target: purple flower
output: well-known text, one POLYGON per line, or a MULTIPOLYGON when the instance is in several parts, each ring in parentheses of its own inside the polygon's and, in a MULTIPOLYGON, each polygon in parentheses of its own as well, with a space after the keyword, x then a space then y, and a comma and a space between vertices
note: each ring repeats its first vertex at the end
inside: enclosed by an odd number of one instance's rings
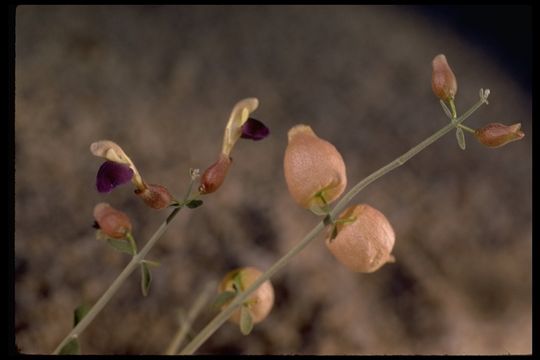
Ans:
POLYGON ((247 139, 251 139, 255 141, 261 140, 268 136, 270 132, 268 128, 260 121, 253 118, 248 118, 248 120, 242 125, 242 129, 241 138, 247 139))
POLYGON ((133 171, 129 166, 110 161, 106 161, 100 167, 97 174, 96 185, 98 192, 103 193, 107 193, 111 191, 116 187, 120 185, 124 184, 128 182, 132 179, 133 175, 133 171))

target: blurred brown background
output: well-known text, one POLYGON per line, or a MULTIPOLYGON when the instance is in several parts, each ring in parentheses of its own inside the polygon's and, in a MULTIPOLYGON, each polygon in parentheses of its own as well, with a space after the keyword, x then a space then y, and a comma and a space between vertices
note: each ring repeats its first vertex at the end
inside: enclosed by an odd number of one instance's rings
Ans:
MULTIPOLYGON (((226 323, 199 349, 199 353, 274 354, 479 354, 531 353, 532 347, 531 94, 512 71, 452 28, 411 8, 383 6, 97 6, 21 6, 16 12, 16 61, 15 342, 23 353, 50 353, 70 330, 73 309, 84 301, 94 303, 130 260, 94 238, 92 208, 103 200, 131 215, 139 247, 152 235, 168 212, 148 209, 126 185, 105 196, 95 191, 95 175, 101 161, 90 154, 89 143, 101 139, 113 139, 125 149, 148 181, 163 184, 180 197, 187 187, 189 167, 207 168, 220 151, 223 130, 233 104, 244 97, 258 96, 261 107, 252 115, 272 128, 270 137, 260 142, 239 141, 233 152, 234 164, 224 185, 197 210, 182 212, 148 256, 159 261, 149 297, 143 299, 135 273, 80 338, 84 354, 158 354, 164 351, 178 327, 178 310, 188 309, 206 282, 218 280, 230 269, 248 264, 265 270, 316 225, 317 217, 295 205, 287 191, 281 166, 289 127, 304 122, 341 151, 347 166, 349 187, 443 126, 447 120, 430 88, 431 60, 437 53, 445 53, 458 79, 457 110, 464 110, 477 101, 479 88, 491 88, 490 102, 465 123, 476 128, 489 122, 522 123, 526 138, 500 149, 486 149, 469 136, 466 152, 459 149, 451 133, 402 167, 367 188, 355 198, 385 212, 397 235, 394 253, 398 261, 368 275, 347 272, 325 248, 322 236, 272 279, 277 300, 270 316, 245 338, 234 325, 226 323)), ((194 324, 196 332, 215 314, 208 310, 194 324)))

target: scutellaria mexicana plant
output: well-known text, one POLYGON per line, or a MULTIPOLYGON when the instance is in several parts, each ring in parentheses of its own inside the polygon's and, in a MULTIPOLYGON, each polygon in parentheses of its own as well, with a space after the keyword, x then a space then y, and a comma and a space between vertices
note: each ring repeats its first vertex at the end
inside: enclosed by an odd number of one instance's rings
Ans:
MULTIPOLYGON (((368 204, 348 205, 357 194, 368 185, 406 162, 446 134, 455 129, 459 146, 465 151, 465 139, 464 130, 473 134, 480 143, 489 147, 498 147, 523 138, 521 124, 507 125, 493 123, 476 130, 467 127, 462 123, 481 106, 488 103, 489 90, 480 89, 480 100, 459 117, 454 102, 457 91, 457 80, 444 55, 440 53, 432 61, 432 89, 451 122, 388 164, 375 171, 343 194, 347 184, 346 167, 341 155, 334 145, 318 136, 309 125, 297 125, 290 129, 284 159, 284 175, 290 195, 302 207, 324 217, 305 237, 264 272, 254 267, 246 267, 229 272, 223 279, 218 288, 218 298, 215 305, 222 311, 196 335, 179 354, 191 354, 227 320, 240 325, 242 334, 249 334, 255 324, 261 322, 270 314, 274 301, 274 291, 269 279, 326 229, 326 247, 340 263, 353 272, 373 273, 385 264, 396 261, 392 253, 396 237, 393 227, 383 213, 368 204), (335 200, 336 206, 329 208, 335 200)), ((174 209, 139 254, 134 246, 133 259, 119 277, 90 311, 87 319, 97 314, 129 273, 137 266, 141 266, 143 295, 147 291, 151 279, 148 268, 153 262, 143 259, 147 253, 182 207, 194 208, 200 205, 197 196, 214 192, 222 185, 232 162, 231 151, 240 138, 260 140, 269 134, 268 127, 249 116, 258 106, 257 98, 247 98, 237 103, 232 111, 224 133, 222 149, 216 162, 203 173, 197 195, 191 196, 192 185, 196 178, 196 171, 191 172, 192 181, 184 201, 178 202, 171 197, 167 189, 160 185, 145 183, 134 164, 118 145, 106 139, 91 145, 92 154, 107 159, 98 172, 96 186, 99 192, 106 193, 131 180, 135 186, 135 191, 151 207, 162 208, 172 204, 174 209)), ((105 203, 97 205, 94 211, 96 222, 101 232, 113 240, 131 238, 131 224, 126 216, 105 203)), ((54 353, 63 352, 64 346, 75 340, 91 319, 83 325, 77 325, 58 347, 54 353)))

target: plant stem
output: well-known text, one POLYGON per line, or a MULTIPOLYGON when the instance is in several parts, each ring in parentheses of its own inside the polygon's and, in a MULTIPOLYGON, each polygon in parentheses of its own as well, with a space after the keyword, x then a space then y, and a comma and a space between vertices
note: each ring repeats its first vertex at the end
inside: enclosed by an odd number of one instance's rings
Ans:
POLYGON ((329 214, 333 217, 341 212, 348 204, 361 190, 374 181, 383 176, 387 173, 404 164, 410 159, 459 125, 476 111, 485 101, 482 99, 475 104, 465 113, 442 128, 408 151, 391 162, 368 176, 355 185, 350 191, 346 193, 329 214))
POLYGON ((452 119, 456 119, 457 115, 457 113, 454 100, 452 97, 449 101, 449 103, 451 107, 452 119))
POLYGON ((71 331, 62 341, 53 352, 53 354, 58 354, 64 345, 68 343, 72 339, 77 338, 87 327, 101 311, 132 272, 136 269, 147 254, 167 229, 169 224, 182 208, 183 207, 176 207, 149 240, 137 255, 133 256, 132 260, 128 264, 111 285, 85 316, 71 331))
POLYGON ((458 127, 470 133, 475 133, 475 130, 469 127, 462 124, 459 124, 458 127))
MULTIPOLYGON (((230 317, 237 307, 244 303, 247 298, 263 283, 269 279, 279 270, 287 264, 291 259, 305 248, 326 227, 324 219, 316 225, 305 237, 267 270, 250 286, 244 291, 239 293, 232 302, 207 324, 199 333, 180 353, 180 355, 191 355, 230 317)), ((352 189, 348 191, 332 210, 329 215, 333 218, 343 210, 358 193, 368 185, 392 170, 402 165, 417 154, 430 145, 452 130, 471 115, 485 102, 486 98, 482 98, 474 106, 458 118, 453 120, 448 124, 414 147, 388 164, 384 166, 356 184, 352 189)))
POLYGON ((179 328, 172 341, 166 350, 165 355, 173 355, 178 352, 180 346, 191 328, 192 325, 198 315, 207 303, 213 292, 216 292, 216 284, 213 282, 211 282, 206 285, 204 289, 199 295, 192 306, 188 313, 186 317, 182 322, 179 328))

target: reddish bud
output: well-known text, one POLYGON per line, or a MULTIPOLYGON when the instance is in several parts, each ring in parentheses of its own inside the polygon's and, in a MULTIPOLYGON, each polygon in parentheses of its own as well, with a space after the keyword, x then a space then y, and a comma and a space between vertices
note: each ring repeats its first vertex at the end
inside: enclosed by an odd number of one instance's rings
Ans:
POLYGON ((124 213, 111 207, 108 203, 99 203, 94 208, 93 214, 101 232, 111 238, 120 239, 124 238, 131 231, 132 227, 129 217, 124 213))
POLYGON ((153 184, 149 184, 143 190, 137 189, 135 190, 135 194, 142 198, 147 205, 152 208, 157 209, 162 209, 168 207, 173 201, 173 197, 165 187, 161 185, 153 184))
POLYGON ((333 240, 330 235, 326 242, 327 247, 336 258, 340 262, 351 271, 368 273, 373 272, 380 268, 385 263, 394 261, 394 257, 390 254, 394 245, 395 239, 395 234, 391 225, 385 216, 380 211, 366 204, 359 205, 350 207, 339 216, 344 222, 337 221, 337 235, 333 240))
POLYGON ((457 81, 455 76, 448 64, 446 57, 442 54, 439 54, 433 59, 432 64, 433 69, 432 76, 432 89, 435 95, 440 99, 446 101, 450 100, 454 98, 457 92, 457 81))
MULTIPOLYGON (((245 303, 252 318, 253 323, 259 323, 267 317, 273 307, 274 299, 274 291, 270 281, 268 280, 260 285, 248 298, 245 303)), ((219 286, 218 291, 220 293, 227 291, 235 292, 237 291, 242 292, 254 283, 263 273, 254 267, 246 267, 234 270, 226 274, 219 286), (236 283, 240 285, 241 289, 235 289, 235 278, 237 278, 236 283)), ((236 309, 231 316, 229 320, 239 325, 241 316, 240 309, 236 309)), ((223 307, 224 309, 227 304, 223 307)))
POLYGON ((223 183, 228 172, 229 168, 232 163, 232 158, 228 156, 223 153, 221 153, 218 160, 208 168, 206 170, 202 175, 199 190, 200 194, 208 194, 216 191, 223 183))
POLYGON ((484 145, 488 147, 497 148, 514 141, 522 139, 525 135, 520 129, 522 125, 519 123, 508 126, 498 123, 492 123, 487 125, 482 128, 476 130, 474 135, 479 142, 484 145))

